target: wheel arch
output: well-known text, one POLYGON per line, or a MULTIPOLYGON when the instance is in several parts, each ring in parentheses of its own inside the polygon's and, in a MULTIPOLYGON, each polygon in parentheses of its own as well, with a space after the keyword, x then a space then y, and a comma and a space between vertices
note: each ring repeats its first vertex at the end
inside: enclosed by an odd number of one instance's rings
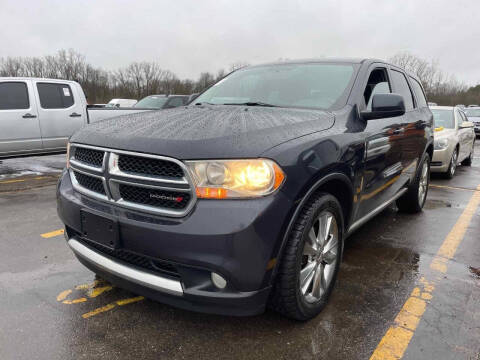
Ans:
POLYGON ((343 234, 345 235, 347 227, 350 223, 353 210, 353 203, 354 188, 348 176, 341 172, 335 172, 324 176, 317 180, 306 192, 303 197, 299 200, 294 212, 290 218, 282 239, 281 244, 277 252, 276 260, 276 264, 269 282, 274 283, 282 259, 283 253, 291 231, 302 209, 311 197, 320 192, 326 192, 337 198, 341 206, 343 214, 343 234))

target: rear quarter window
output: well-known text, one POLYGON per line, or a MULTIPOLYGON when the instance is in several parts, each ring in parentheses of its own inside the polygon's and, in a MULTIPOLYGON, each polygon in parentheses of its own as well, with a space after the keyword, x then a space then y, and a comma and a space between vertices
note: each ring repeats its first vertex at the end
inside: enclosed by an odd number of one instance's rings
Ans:
POLYGON ((391 72, 394 85, 395 91, 396 92, 403 96, 404 100, 405 106, 406 111, 412 110, 414 107, 413 97, 408 83, 404 74, 396 70, 392 70, 391 72))
POLYGON ((2 82, 0 85, 0 110, 28 109, 30 108, 27 86, 25 82, 2 82))
POLYGON ((74 103, 73 95, 70 87, 68 84, 50 83, 37 83, 37 88, 39 95, 40 100, 40 104, 43 109, 58 109, 67 108, 71 107, 74 103))
POLYGON ((420 84, 417 80, 411 77, 410 78, 411 82, 415 96, 417 100, 417 106, 420 107, 427 107, 427 101, 421 85, 420 84))

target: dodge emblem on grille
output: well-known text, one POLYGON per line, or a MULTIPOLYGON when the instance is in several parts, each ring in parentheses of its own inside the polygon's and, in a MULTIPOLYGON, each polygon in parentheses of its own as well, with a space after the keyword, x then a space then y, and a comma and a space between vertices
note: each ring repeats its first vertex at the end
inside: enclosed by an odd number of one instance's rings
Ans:
POLYGON ((151 193, 149 194, 150 198, 153 198, 158 199, 171 201, 180 202, 184 199, 182 198, 184 197, 178 196, 177 197, 164 195, 159 194, 151 193))

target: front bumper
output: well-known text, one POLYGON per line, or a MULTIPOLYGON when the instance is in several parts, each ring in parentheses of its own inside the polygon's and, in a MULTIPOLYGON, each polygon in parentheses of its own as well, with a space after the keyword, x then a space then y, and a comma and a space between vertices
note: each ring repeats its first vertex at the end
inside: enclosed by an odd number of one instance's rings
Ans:
POLYGON ((449 167, 454 147, 449 144, 450 145, 446 148, 442 150, 434 150, 433 159, 432 157, 431 166, 431 172, 440 172, 442 173, 447 171, 449 167))
POLYGON ((122 208, 90 198, 73 190, 69 176, 64 174, 59 183, 57 194, 58 214, 66 226, 67 242, 79 260, 87 267, 107 280, 118 286, 171 305, 196 311, 229 315, 252 315, 263 312, 270 292, 273 267, 287 221, 291 217, 292 202, 281 192, 262 198, 251 200, 199 200, 191 213, 184 218, 169 218, 146 214, 122 208), (155 271, 116 257, 114 251, 102 251, 102 245, 91 246, 94 239, 82 239, 81 210, 116 219, 119 226, 119 251, 144 259, 166 263, 177 271, 174 275, 155 271), (227 279, 227 288, 217 289, 211 281, 211 272, 215 272, 227 279))

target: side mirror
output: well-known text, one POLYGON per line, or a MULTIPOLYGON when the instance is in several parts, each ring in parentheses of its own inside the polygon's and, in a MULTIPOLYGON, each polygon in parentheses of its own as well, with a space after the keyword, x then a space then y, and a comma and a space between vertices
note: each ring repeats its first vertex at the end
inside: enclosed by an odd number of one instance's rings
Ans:
POLYGON ((362 119, 369 120, 394 117, 403 115, 405 112, 405 106, 403 96, 398 94, 374 94, 372 100, 372 111, 362 111, 361 114, 362 119))
POLYGON ((473 122, 468 121, 464 121, 464 122, 460 124, 459 128, 473 128, 474 126, 473 122))

